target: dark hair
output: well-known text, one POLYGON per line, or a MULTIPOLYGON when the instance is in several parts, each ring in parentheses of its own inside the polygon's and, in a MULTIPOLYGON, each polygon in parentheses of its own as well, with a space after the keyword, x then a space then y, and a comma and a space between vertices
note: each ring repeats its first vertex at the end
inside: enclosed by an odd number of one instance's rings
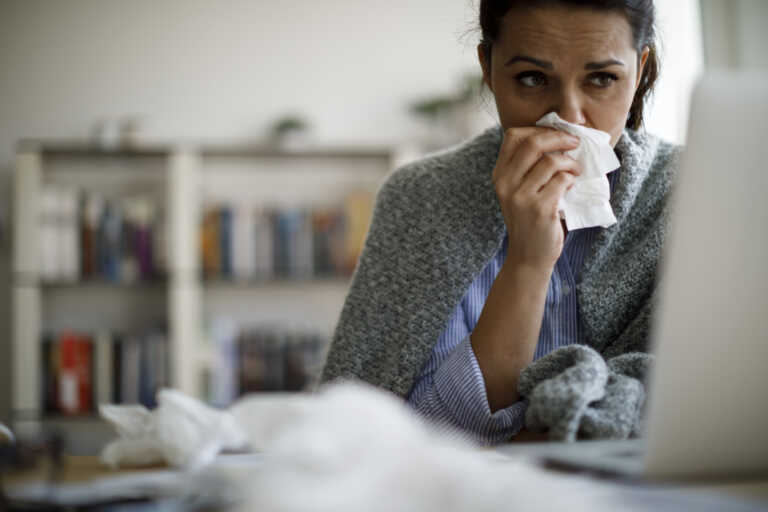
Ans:
POLYGON ((652 0, 528 0, 524 1, 514 0, 481 0, 479 20, 482 37, 480 45, 487 62, 490 63, 492 46, 498 39, 502 20, 506 13, 514 7, 533 8, 554 5, 563 5, 601 10, 615 10, 624 14, 631 28, 635 49, 640 53, 644 47, 649 47, 649 54, 629 112, 626 127, 635 130, 641 127, 643 120, 643 110, 646 99, 650 94, 659 74, 660 66, 656 44, 655 25, 655 8, 652 0))

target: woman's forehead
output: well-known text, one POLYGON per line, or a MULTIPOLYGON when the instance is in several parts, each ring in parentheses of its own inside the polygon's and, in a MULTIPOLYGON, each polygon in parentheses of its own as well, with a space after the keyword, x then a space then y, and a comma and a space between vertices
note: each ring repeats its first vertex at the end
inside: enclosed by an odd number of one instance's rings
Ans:
POLYGON ((617 11, 600 11, 584 8, 548 7, 532 9, 514 9, 509 11, 502 21, 497 46, 505 53, 512 52, 537 53, 539 58, 557 59, 572 56, 601 59, 612 57, 634 51, 631 29, 624 15, 617 11))

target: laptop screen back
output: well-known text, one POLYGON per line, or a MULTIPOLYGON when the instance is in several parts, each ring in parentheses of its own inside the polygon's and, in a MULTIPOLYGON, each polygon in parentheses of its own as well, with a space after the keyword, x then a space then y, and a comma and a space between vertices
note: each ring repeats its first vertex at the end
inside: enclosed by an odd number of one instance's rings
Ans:
POLYGON ((658 357, 651 378, 647 431, 646 474, 651 477, 720 476, 768 473, 768 136, 768 74, 728 72, 707 75, 697 87, 692 103, 688 141, 672 197, 672 219, 661 262, 660 301, 654 321, 653 350, 658 357))

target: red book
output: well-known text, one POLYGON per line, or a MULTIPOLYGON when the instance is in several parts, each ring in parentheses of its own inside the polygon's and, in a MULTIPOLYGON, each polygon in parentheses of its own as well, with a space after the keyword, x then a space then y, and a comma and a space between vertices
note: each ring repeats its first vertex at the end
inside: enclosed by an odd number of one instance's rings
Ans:
POLYGON ((59 341, 59 355, 60 361, 58 379, 58 409, 65 414, 78 414, 90 411, 92 391, 91 378, 91 343, 86 337, 68 332, 60 334, 59 341))

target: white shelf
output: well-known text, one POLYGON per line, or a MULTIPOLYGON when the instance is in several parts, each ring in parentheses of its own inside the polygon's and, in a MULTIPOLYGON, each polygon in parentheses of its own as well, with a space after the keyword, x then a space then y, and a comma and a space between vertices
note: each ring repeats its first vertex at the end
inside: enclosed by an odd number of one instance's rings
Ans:
MULTIPOLYGON (((65 328, 93 331, 103 327, 118 330, 166 324, 170 349, 171 385, 193 396, 203 391, 203 373, 217 358, 205 334, 205 321, 222 315, 243 325, 262 323, 310 324, 330 334, 343 304, 351 276, 333 276, 303 279, 230 280, 201 278, 199 227, 204 205, 224 201, 245 202, 270 206, 293 205, 310 206, 338 203, 347 192, 362 189, 374 192, 400 159, 391 148, 310 148, 296 152, 244 145, 161 144, 140 147, 103 149, 76 141, 22 141, 17 150, 15 176, 13 278, 13 407, 15 424, 29 431, 42 420, 41 373, 41 338, 44 331, 65 328), (149 195, 164 205, 167 234, 167 276, 158 280, 123 283, 97 279, 81 281, 40 281, 39 240, 39 194, 45 182, 71 185, 118 197, 127 193, 149 195)), ((56 418, 56 422, 76 425, 88 418, 56 418)))

